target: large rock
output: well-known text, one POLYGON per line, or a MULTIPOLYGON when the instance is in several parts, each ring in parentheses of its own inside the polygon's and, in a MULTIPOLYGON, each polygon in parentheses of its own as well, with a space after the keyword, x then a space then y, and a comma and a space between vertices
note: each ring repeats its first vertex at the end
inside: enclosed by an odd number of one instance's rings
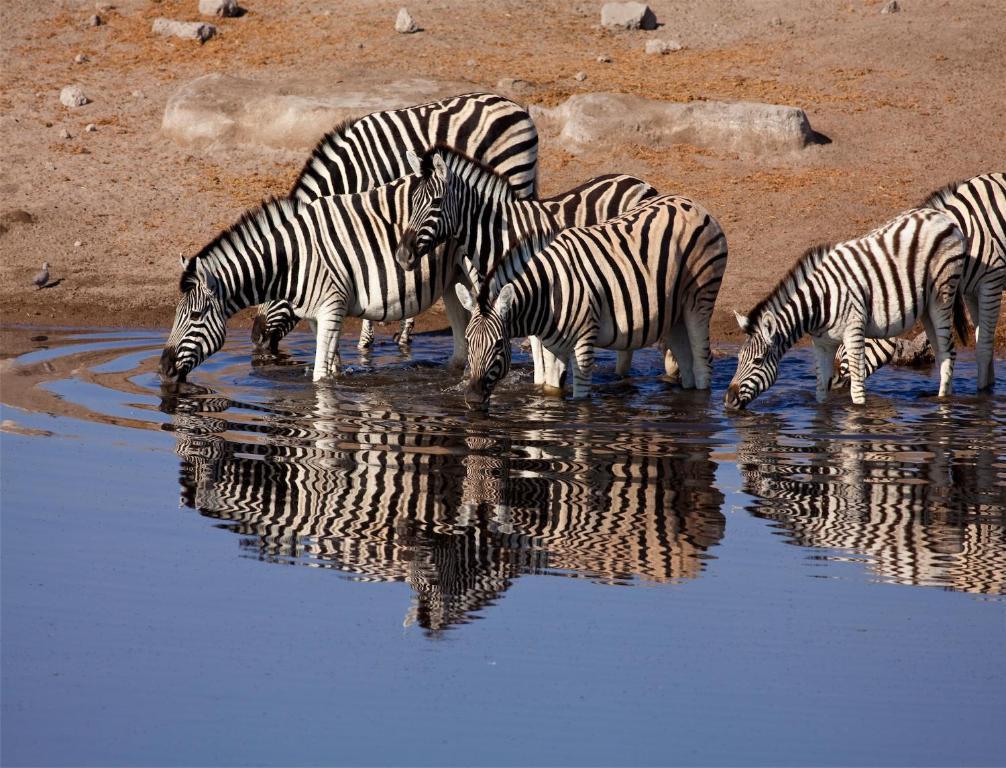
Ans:
POLYGON ((542 128, 558 133, 561 143, 572 153, 589 151, 596 147, 623 144, 636 144, 659 148, 684 143, 706 148, 756 154, 787 152, 827 140, 812 130, 803 109, 761 103, 700 101, 687 103, 664 102, 626 94, 591 93, 572 96, 554 109, 533 108, 532 115, 542 128))
POLYGON ((652 30, 657 28, 657 20, 649 6, 638 2, 612 2, 603 4, 601 14, 601 23, 603 27, 611 29, 637 29, 652 30))
POLYGON ((60 96, 60 100, 63 105, 67 107, 72 108, 86 105, 90 101, 86 96, 81 88, 77 86, 66 86, 61 91, 60 96))
POLYGON ((204 147, 220 147, 246 145, 279 149, 304 150, 312 148, 319 139, 341 121, 380 110, 404 107, 475 90, 471 83, 411 79, 392 82, 360 80, 335 83, 336 79, 317 78, 309 80, 258 81, 211 73, 185 85, 168 100, 162 122, 162 130, 167 136, 182 144, 204 147))

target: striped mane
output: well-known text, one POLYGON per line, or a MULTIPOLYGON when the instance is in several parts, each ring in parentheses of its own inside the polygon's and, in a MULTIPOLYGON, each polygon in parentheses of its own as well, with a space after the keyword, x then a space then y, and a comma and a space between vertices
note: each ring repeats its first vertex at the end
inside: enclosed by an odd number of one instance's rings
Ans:
POLYGON ((327 150, 337 145, 339 139, 343 137, 347 131, 363 118, 348 118, 344 120, 328 132, 318 141, 307 160, 303 165, 299 174, 288 195, 293 198, 301 187, 304 179, 309 173, 316 160, 323 159, 327 154, 327 150))
POLYGON ((487 180, 492 189, 504 192, 507 198, 515 200, 519 199, 513 189, 508 178, 502 175, 490 166, 443 142, 439 142, 421 155, 421 174, 424 179, 428 179, 433 172, 433 158, 438 152, 447 156, 447 162, 449 166, 455 166, 459 163, 463 166, 468 166, 468 173, 458 173, 467 178, 473 175, 487 180))
POLYGON ((221 247, 227 244, 237 251, 247 248, 248 244, 260 240, 258 236, 245 234, 251 230, 262 234, 275 231, 277 219, 287 220, 292 218, 297 214, 299 206, 296 200, 289 198, 270 197, 258 206, 245 211, 236 223, 223 230, 186 263, 180 279, 179 288, 183 294, 189 291, 196 285, 196 272, 198 265, 220 251, 221 247))
POLYGON ((805 251, 777 284, 748 314, 748 334, 757 328, 763 314, 768 310, 777 308, 786 302, 806 280, 823 258, 835 246, 832 244, 819 244, 810 247, 805 251))
POLYGON ((955 192, 967 180, 959 180, 947 184, 932 192, 921 202, 915 208, 934 208, 941 209, 944 197, 955 192))

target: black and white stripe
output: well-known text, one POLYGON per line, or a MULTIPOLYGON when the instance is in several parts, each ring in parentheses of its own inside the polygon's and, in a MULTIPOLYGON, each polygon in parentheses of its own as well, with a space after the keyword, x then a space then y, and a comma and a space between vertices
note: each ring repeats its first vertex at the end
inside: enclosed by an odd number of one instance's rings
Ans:
MULTIPOLYGON (((680 359, 684 386, 709 386, 708 322, 726 263, 726 243, 719 225, 702 209, 684 198, 648 196, 630 212, 598 226, 567 229, 544 204, 517 199, 494 171, 449 148, 437 147, 413 161, 425 181, 413 197, 410 221, 397 252, 404 267, 449 238, 458 241, 480 279, 497 269, 493 291, 501 289, 502 280, 517 279, 534 261, 534 274, 525 276, 518 308, 523 316, 516 325, 493 313, 485 300, 466 332, 467 339, 480 338, 479 362, 471 361, 471 380, 479 391, 469 391, 470 399, 486 403, 494 385, 509 369, 509 348, 500 340, 524 334, 538 340, 538 329, 549 336, 541 362, 535 358, 535 383, 559 388, 565 364, 576 348, 580 365, 593 367, 593 344, 620 350, 619 371, 626 370, 630 351, 660 340, 667 345, 666 366, 669 373, 677 373, 680 359), (567 302, 568 307, 550 307, 549 290, 554 303, 567 302), (529 290, 541 294, 532 300, 529 290)), ((589 368, 579 367, 575 394, 585 396, 590 378, 589 368)), ((473 308, 476 302, 462 292, 463 299, 473 308)))
MULTIPOLYGON (((324 137, 316 146, 288 196, 306 203, 327 196, 363 192, 391 182, 411 172, 405 159, 406 151, 421 152, 440 141, 450 144, 490 165, 506 178, 519 197, 532 197, 536 191, 538 138, 536 129, 527 111, 513 101, 492 93, 471 93, 411 107, 377 112, 343 123, 324 137)), ((298 318, 290 304, 270 303, 260 308, 251 336, 257 347, 276 352, 278 342, 296 325, 298 318)), ((397 343, 407 347, 415 321, 407 317, 402 323, 397 343)), ((359 348, 370 346, 374 337, 372 325, 366 319, 361 329, 359 348)))
MULTIPOLYGON (((272 200, 242 217, 236 225, 220 235, 185 265, 181 286, 183 294, 161 363, 161 372, 169 378, 182 378, 223 344, 226 319, 242 308, 274 300, 288 301, 298 316, 313 318, 317 327, 317 346, 313 375, 315 381, 339 372, 339 338, 344 317, 355 316, 376 321, 413 316, 431 306, 454 280, 455 269, 451 258, 425 260, 418 270, 402 270, 393 255, 408 200, 421 179, 411 175, 367 193, 326 197, 307 204, 289 199, 272 200)), ((464 316, 451 291, 445 295, 445 304, 456 336, 455 355, 459 362, 465 359, 463 339, 464 316)))
POLYGON ((949 394, 955 354, 951 326, 965 251, 965 239, 954 218, 934 209, 915 209, 902 214, 867 235, 833 246, 819 246, 809 250, 780 282, 747 316, 737 315, 738 323, 748 336, 738 356, 738 367, 724 399, 728 407, 744 407, 775 381, 781 356, 802 336, 809 334, 814 342, 817 362, 817 399, 825 400, 832 376, 836 349, 844 342, 849 361, 851 399, 855 404, 865 403, 864 339, 891 337, 910 329, 918 319, 922 321, 940 367, 940 396, 949 394))
POLYGON ((646 432, 624 432, 617 446, 567 446, 553 435, 516 430, 513 440, 541 445, 530 459, 506 437, 463 423, 433 422, 393 410, 370 410, 363 421, 355 408, 340 407, 328 388, 316 388, 307 414, 269 413, 270 404, 257 405, 256 423, 227 415, 229 409, 244 411, 246 404, 206 395, 177 397, 161 405, 170 415, 179 458, 182 502, 240 535, 244 552, 266 561, 340 570, 365 581, 401 581, 414 589, 413 606, 406 619, 434 632, 464 622, 502 597, 516 578, 526 574, 576 575, 609 584, 640 578, 662 582, 699 577, 709 551, 724 535, 723 495, 715 486, 715 466, 706 447, 679 454, 655 454, 646 432))
MULTIPOLYGON (((990 173, 947 185, 929 196, 920 206, 944 211, 954 218, 967 239, 967 252, 962 271, 959 288, 975 328, 976 356, 978 365, 977 388, 979 392, 991 391, 994 386, 994 343, 1003 292, 1006 288, 1006 173, 990 173)), ((879 342, 867 341, 868 353, 879 342)), ((883 350, 877 350, 874 356, 878 358, 883 355, 883 350)))

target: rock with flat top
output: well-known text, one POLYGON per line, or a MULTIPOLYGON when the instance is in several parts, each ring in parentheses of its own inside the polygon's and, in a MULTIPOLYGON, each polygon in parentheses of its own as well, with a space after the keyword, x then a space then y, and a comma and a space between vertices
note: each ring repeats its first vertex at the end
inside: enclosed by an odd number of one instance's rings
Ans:
POLYGON ((645 45, 645 52, 648 54, 657 54, 659 55, 682 50, 682 46, 677 40, 665 40, 655 39, 647 41, 645 45))
POLYGON ((65 106, 69 108, 79 107, 88 104, 89 100, 79 86, 66 86, 61 90, 60 97, 60 102, 65 106))
POLYGON ((472 84, 458 81, 435 81, 417 78, 388 82, 380 78, 345 79, 337 84, 334 77, 310 76, 269 80, 253 80, 220 74, 209 74, 196 79, 185 85, 169 98, 162 120, 162 133, 180 144, 203 147, 252 146, 298 151, 310 150, 322 136, 342 121, 376 111, 410 106, 470 91, 472 84))
POLYGON ((617 3, 613 2, 603 4, 601 14, 601 25, 607 29, 650 30, 656 29, 657 23, 655 15, 648 5, 637 2, 625 2, 617 3))
POLYGON ((396 18, 395 27, 396 31, 403 34, 417 33, 420 29, 415 20, 406 8, 402 7, 399 11, 396 18))
POLYGON ((199 0, 199 11, 201 15, 221 17, 231 17, 240 15, 241 10, 237 4, 236 0, 199 0))
POLYGON ((547 130, 558 133, 560 141, 567 150, 575 154, 593 151, 599 146, 642 145, 653 148, 663 148, 683 143, 722 151, 765 154, 793 151, 827 140, 812 130, 806 113, 800 108, 752 102, 728 102, 700 101, 685 103, 664 102, 627 94, 589 93, 572 96, 555 108, 532 107, 532 117, 547 130))
POLYGON ((211 24, 200 22, 184 22, 163 18, 156 18, 153 22, 152 29, 153 33, 164 36, 172 36, 184 39, 198 40, 201 44, 205 42, 216 34, 216 27, 211 24))
POLYGON ((901 8, 898 0, 891 0, 883 6, 880 12, 882 14, 892 14, 900 12, 901 8))

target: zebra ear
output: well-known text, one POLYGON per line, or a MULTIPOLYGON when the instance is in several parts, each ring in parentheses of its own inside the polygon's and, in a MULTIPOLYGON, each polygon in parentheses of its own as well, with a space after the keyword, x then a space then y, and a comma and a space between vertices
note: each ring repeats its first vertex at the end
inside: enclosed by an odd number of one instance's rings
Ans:
POLYGON ((460 283, 455 284, 456 292, 459 300, 464 309, 470 312, 474 312, 475 302, 472 295, 466 287, 460 283))
POLYGON ((515 296, 514 287, 510 284, 506 284, 500 291, 494 306, 494 310, 499 317, 505 321, 509 315, 515 296))
POLYGON ((448 174, 448 168, 441 154, 437 151, 432 157, 434 171, 439 175, 446 178, 448 174))
POLYGON ((182 267, 183 271, 187 265, 187 261, 184 256, 180 252, 179 254, 179 258, 180 266, 182 267))
POLYGON ((409 149, 406 153, 406 158, 408 163, 411 168, 413 173, 420 174, 422 173, 422 165, 421 160, 416 153, 409 149))
POLYGON ((748 317, 734 310, 735 317, 741 330, 748 334, 750 329, 750 325, 748 317))
POLYGON ((765 342, 770 344, 774 343, 775 337, 778 331, 778 321, 775 315, 771 311, 766 311, 761 316, 758 323, 759 327, 758 329, 765 342))

